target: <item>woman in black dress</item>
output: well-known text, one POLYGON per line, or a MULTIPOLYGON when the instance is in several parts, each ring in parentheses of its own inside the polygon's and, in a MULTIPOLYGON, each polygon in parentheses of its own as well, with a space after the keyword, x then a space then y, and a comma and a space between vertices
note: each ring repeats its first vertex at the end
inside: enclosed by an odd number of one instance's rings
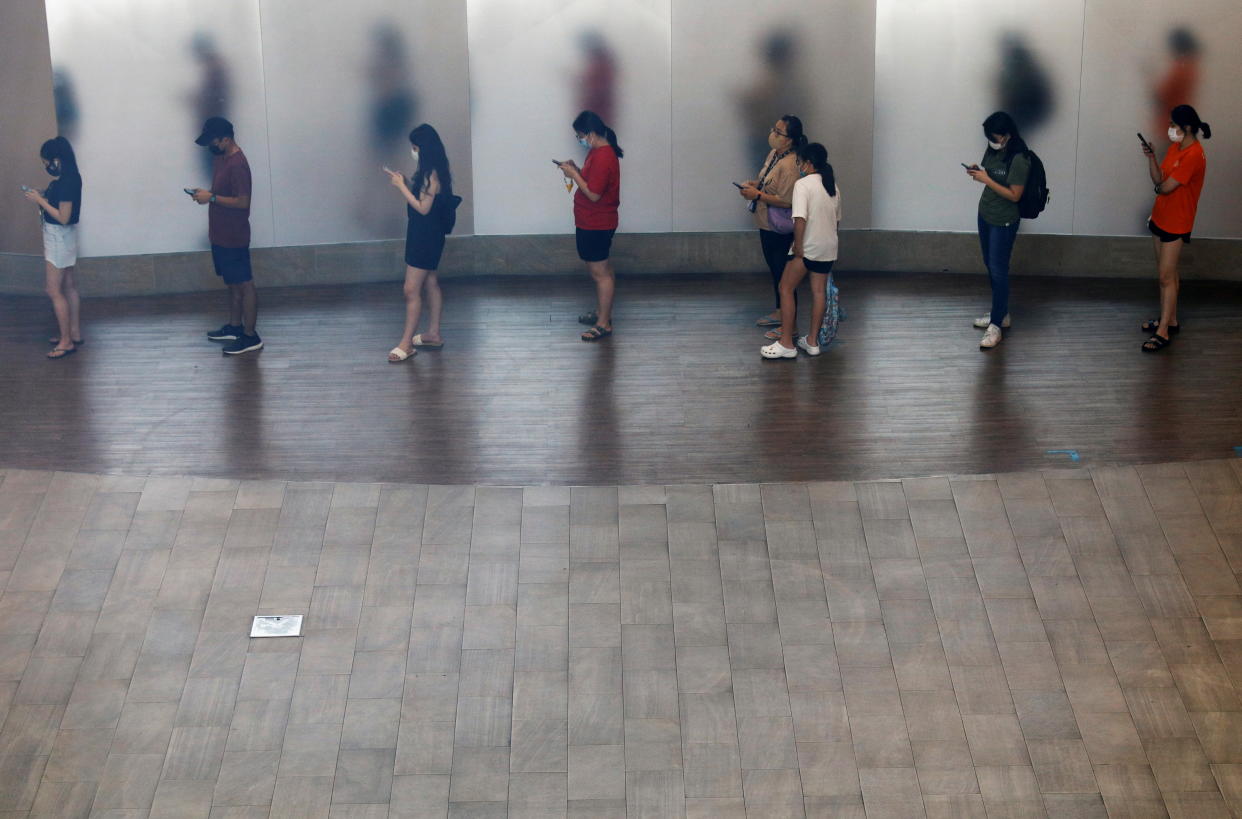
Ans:
POLYGON ((436 272, 445 245, 446 225, 445 211, 452 208, 445 201, 452 197, 451 175, 445 149, 439 135, 431 125, 421 124, 409 134, 415 166, 412 177, 408 180, 398 172, 390 171, 391 182, 401 193, 407 204, 408 221, 405 251, 406 273, 404 288, 406 304, 406 319, 401 340, 388 354, 389 363, 403 362, 414 356, 419 347, 437 349, 443 346, 440 330, 442 295, 436 272), (421 313, 424 288, 428 305, 429 319, 426 332, 415 334, 421 313))

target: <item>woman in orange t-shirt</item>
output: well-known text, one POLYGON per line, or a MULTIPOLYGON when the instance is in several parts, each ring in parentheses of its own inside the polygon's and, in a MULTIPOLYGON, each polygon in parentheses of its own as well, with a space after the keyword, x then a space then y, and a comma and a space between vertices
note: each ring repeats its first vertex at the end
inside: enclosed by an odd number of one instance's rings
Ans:
POLYGON ((1148 159, 1149 173, 1155 187, 1156 198, 1148 224, 1154 240, 1159 279, 1161 311, 1160 317, 1143 322, 1140 329, 1153 335, 1141 346, 1144 352, 1154 352, 1168 347, 1173 333, 1180 331, 1176 311, 1179 285, 1178 262, 1182 246, 1190 242, 1198 202, 1205 178, 1206 158, 1199 137, 1210 138, 1211 128, 1190 105, 1178 105, 1171 111, 1168 134, 1171 145, 1162 162, 1158 164, 1152 147, 1145 142, 1142 148, 1148 159))

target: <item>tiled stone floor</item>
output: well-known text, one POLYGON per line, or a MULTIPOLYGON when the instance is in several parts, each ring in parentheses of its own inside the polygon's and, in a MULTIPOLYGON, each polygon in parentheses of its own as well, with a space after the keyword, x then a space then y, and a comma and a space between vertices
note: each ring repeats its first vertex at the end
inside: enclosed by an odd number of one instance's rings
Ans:
POLYGON ((894 482, 593 488, 514 488, 252 482, 0 471, 0 810, 3 816, 216 817, 673 816, 971 817, 1228 816, 1242 807, 1242 596, 1242 460, 894 482), (254 613, 305 613, 305 637, 250 641, 246 635, 254 613))

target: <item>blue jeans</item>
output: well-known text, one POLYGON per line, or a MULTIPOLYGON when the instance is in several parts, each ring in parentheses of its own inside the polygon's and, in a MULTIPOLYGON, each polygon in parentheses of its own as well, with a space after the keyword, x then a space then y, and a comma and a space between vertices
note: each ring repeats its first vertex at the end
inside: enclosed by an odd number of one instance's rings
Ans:
POLYGON ((1009 311, 1009 272, 1010 258, 1018 230, 1020 219, 1007 226, 996 226, 986 222, 980 214, 978 218, 978 230, 983 258, 989 274, 992 292, 991 322, 999 326, 1009 311))

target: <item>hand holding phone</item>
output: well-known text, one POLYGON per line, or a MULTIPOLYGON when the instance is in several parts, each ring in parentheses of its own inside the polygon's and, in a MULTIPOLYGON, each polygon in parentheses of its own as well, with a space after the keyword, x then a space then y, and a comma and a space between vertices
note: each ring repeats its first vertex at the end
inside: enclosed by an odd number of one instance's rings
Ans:
POLYGON ((22 183, 19 187, 24 192, 28 193, 34 191, 34 189, 22 183))
POLYGON ((968 166, 966 163, 960 163, 962 167, 969 171, 974 170, 979 170, 978 166, 973 164, 968 166))
POLYGON ((745 188, 745 186, 741 184, 736 182, 732 182, 733 185, 740 190, 745 188))
POLYGON ((397 172, 385 165, 383 165, 382 170, 390 175, 395 173, 397 172))
POLYGON ((1144 150, 1145 151, 1154 154, 1154 150, 1151 144, 1143 136, 1140 131, 1137 136, 1144 150))
POLYGON ((186 187, 182 189, 187 195, 194 196, 196 189, 186 187))

